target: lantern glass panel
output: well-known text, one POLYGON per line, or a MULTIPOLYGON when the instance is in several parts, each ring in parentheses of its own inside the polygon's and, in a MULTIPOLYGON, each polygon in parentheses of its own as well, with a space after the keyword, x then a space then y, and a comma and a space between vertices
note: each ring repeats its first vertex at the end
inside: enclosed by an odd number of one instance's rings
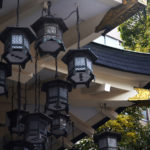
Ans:
POLYGON ((78 72, 79 71, 85 70, 85 58, 83 57, 79 57, 75 58, 75 68, 78 72))
POLYGON ((108 147, 115 147, 113 148, 117 147, 117 142, 116 138, 113 138, 109 137, 108 140, 108 147))
POLYGON ((58 88, 56 87, 52 88, 49 88, 49 89, 48 93, 49 97, 53 98, 51 97, 57 97, 58 95, 58 88))
POLYGON ((105 148, 108 147, 108 143, 107 138, 102 138, 104 139, 100 139, 99 142, 99 149, 105 148))
POLYGON ((92 71, 93 71, 92 66, 92 64, 91 59, 90 61, 87 57, 86 62, 87 60, 87 67, 92 71))
POLYGON ((59 94, 61 95, 59 96, 65 99, 67 99, 67 91, 69 91, 65 88, 59 88, 60 92, 59 94))
POLYGON ((56 35, 57 31, 57 30, 56 26, 48 25, 46 25, 45 28, 45 34, 51 34, 56 35))
POLYGON ((28 50, 29 48, 29 42, 26 38, 25 36, 24 39, 24 45, 28 50))
POLYGON ((17 34, 19 35, 16 34, 15 36, 13 33, 12 38, 12 44, 23 44, 23 39, 22 35, 17 34))
POLYGON ((52 131, 54 135, 58 136, 62 136, 66 134, 66 126, 67 124, 65 119, 60 117, 61 118, 57 118, 53 120, 52 127, 52 131))

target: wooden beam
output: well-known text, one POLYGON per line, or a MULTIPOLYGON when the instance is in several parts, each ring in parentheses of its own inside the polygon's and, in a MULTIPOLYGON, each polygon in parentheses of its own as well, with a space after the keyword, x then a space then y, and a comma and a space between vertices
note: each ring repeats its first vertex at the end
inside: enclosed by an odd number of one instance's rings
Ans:
POLYGON ((74 123, 76 128, 77 128, 91 137, 92 137, 95 131, 92 127, 77 117, 70 112, 69 114, 73 123, 74 123))
POLYGON ((116 111, 112 109, 114 108, 112 108, 104 106, 100 106, 100 112, 110 118, 110 119, 115 120, 117 118, 118 114, 119 113, 114 112, 116 111))
POLYGON ((146 6, 146 0, 140 1, 142 0, 123 0, 123 4, 120 5, 110 9, 104 17, 103 19, 96 28, 96 30, 94 31, 98 32, 102 30, 105 30, 104 35, 122 23, 128 19, 136 13, 142 8, 146 6))

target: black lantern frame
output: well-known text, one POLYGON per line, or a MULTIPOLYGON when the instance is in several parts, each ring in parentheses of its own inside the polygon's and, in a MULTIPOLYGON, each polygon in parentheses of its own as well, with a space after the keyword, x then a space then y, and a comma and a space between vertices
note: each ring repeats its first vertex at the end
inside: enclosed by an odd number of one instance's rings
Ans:
POLYGON ((23 27, 7 27, 0 35, 0 39, 4 44, 4 52, 2 58, 4 58, 7 62, 11 64, 22 65, 23 68, 27 62, 31 59, 30 50, 30 44, 35 40, 35 36, 34 35, 29 28, 23 27))
POLYGON ((95 135, 94 138, 95 143, 98 144, 99 150, 118 150, 118 146, 117 144, 119 140, 120 142, 121 138, 121 134, 113 132, 106 131, 95 135))
POLYGON ((53 119, 51 123, 51 134, 55 136, 57 138, 61 136, 67 136, 68 130, 68 122, 71 120, 69 119, 70 117, 69 115, 58 112, 57 113, 53 113, 51 116, 53 119))
POLYGON ((65 47, 63 41, 63 33, 68 30, 64 22, 61 18, 57 18, 52 16, 44 16, 40 18, 32 25, 31 26, 32 28, 35 32, 37 36, 37 38, 35 46, 38 50, 40 54, 40 55, 51 54, 53 56, 57 56, 60 51, 65 51, 65 47))
POLYGON ((1 62, 0 63, 0 95, 7 95, 8 91, 7 92, 6 78, 10 76, 11 76, 12 72, 12 70, 11 65, 1 62))
POLYGON ((75 87, 80 84, 83 84, 89 87, 90 83, 94 78, 94 76, 92 66, 93 64, 97 59, 96 55, 89 49, 87 47, 86 49, 82 48, 83 49, 69 50, 69 51, 62 59, 63 62, 67 64, 68 68, 68 79, 74 86, 75 87))
POLYGON ((51 118, 46 115, 42 113, 33 113, 31 114, 30 114, 26 116, 22 119, 23 124, 24 122, 25 127, 25 131, 24 135, 25 141, 29 142, 36 145, 36 144, 40 144, 45 143, 46 139, 47 141, 48 131, 48 127, 51 121, 51 118))
POLYGON ((64 111, 64 109, 67 113, 69 111, 68 100, 68 91, 69 93, 72 89, 72 85, 69 82, 61 80, 57 79, 59 80, 55 80, 44 83, 42 87, 42 91, 46 92, 46 103, 45 107, 46 111, 64 111))
POLYGON ((20 135, 24 133, 24 128, 25 130, 24 124, 21 122, 22 118, 29 114, 27 111, 19 110, 20 109, 17 109, 7 112, 7 119, 8 123, 7 121, 8 127, 8 129, 12 135, 12 133, 18 134, 20 135))
POLYGON ((22 140, 18 141, 10 141, 3 146, 4 150, 34 150, 34 148, 32 144, 28 142, 24 141, 20 141, 22 140))

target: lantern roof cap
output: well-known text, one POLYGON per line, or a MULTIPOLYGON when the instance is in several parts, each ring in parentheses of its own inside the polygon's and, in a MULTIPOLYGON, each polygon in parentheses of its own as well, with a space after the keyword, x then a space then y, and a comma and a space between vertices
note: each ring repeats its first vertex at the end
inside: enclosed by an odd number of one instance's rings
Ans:
POLYGON ((25 123, 28 118, 33 117, 38 117, 43 119, 49 122, 51 122, 52 118, 51 118, 45 114, 38 112, 34 112, 36 113, 32 113, 27 115, 22 119, 22 123, 25 123))
POLYGON ((44 83, 42 87, 42 91, 48 91, 46 90, 50 87, 54 87, 58 86, 66 88, 66 86, 68 90, 71 91, 72 89, 72 84, 69 82, 63 80, 57 79, 55 80, 54 80, 44 83))
POLYGON ((68 29, 62 18, 60 18, 49 16, 43 16, 39 18, 36 22, 31 25, 31 27, 35 32, 40 29, 43 24, 46 23, 53 23, 58 24, 62 31, 64 32, 68 30, 68 29))
POLYGON ((9 64, 5 64, 7 63, 0 62, 0 71, 1 69, 5 70, 6 74, 6 78, 7 77, 11 76, 12 72, 12 66, 9 64))
POLYGON ((37 38, 35 36, 29 28, 25 27, 8 27, 4 29, 0 35, 0 39, 4 44, 9 34, 14 31, 21 32, 25 33, 27 37, 28 38, 30 43, 31 43, 37 38))
POLYGON ((71 61, 69 60, 71 60, 75 57, 84 57, 89 56, 87 57, 91 58, 91 59, 94 63, 97 59, 97 56, 93 53, 94 52, 90 50, 92 49, 86 48, 83 48, 79 49, 75 49, 69 50, 66 54, 62 59, 63 62, 67 64, 71 61))
POLYGON ((121 139, 121 134, 114 132, 108 131, 104 131, 106 132, 99 133, 95 135, 94 136, 94 140, 97 144, 99 140, 100 139, 102 139, 108 137, 116 138, 119 142, 121 139))

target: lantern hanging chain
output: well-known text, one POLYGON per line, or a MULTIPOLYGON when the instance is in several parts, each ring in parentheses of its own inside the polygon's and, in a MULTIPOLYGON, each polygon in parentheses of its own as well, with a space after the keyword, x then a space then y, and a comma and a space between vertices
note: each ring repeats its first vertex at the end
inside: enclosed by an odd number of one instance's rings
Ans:
POLYGON ((53 17, 53 15, 51 13, 51 5, 52 7, 51 1, 47 1, 45 0, 43 2, 42 15, 43 17, 44 15, 44 11, 48 17, 49 16, 53 17))
POLYGON ((40 87, 41 86, 40 82, 40 78, 39 76, 38 83, 38 112, 40 112, 40 96, 41 92, 40 87))
POLYGON ((55 68, 56 66, 55 78, 56 80, 58 77, 58 66, 57 57, 55 57, 55 68))
POLYGON ((24 110, 26 111, 27 99, 27 84, 25 84, 25 97, 24 101, 25 99, 24 106, 24 110))
POLYGON ((51 14, 51 1, 49 1, 47 2, 48 6, 47 15, 49 16, 53 16, 51 14))
POLYGON ((77 38, 78 42, 77 48, 80 49, 80 33, 79 20, 80 19, 79 16, 79 9, 77 4, 76 14, 77 20, 76 24, 77 36, 78 40, 77 38))
POLYGON ((16 24, 17 28, 19 25, 19 10, 20 2, 21 1, 17 0, 17 5, 16 16, 17 14, 16 24))
POLYGON ((38 53, 36 49, 35 60, 35 110, 33 111, 37 112, 37 67, 38 53))
POLYGON ((21 66, 19 64, 18 68, 19 72, 18 73, 18 82, 17 87, 18 101, 18 108, 20 112, 21 106, 21 85, 20 81, 21 75, 21 66))
POLYGON ((11 100, 12 100, 11 104, 12 106, 11 107, 13 112, 14 106, 14 83, 12 86, 12 95, 11 100))

